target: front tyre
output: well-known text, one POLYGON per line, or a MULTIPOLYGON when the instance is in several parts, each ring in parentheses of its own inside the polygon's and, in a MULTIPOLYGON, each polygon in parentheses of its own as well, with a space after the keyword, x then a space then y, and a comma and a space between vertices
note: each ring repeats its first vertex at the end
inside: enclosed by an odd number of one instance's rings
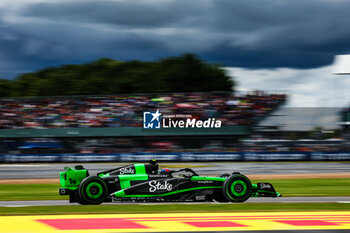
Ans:
POLYGON ((249 179, 245 176, 241 174, 235 174, 233 175, 228 177, 225 181, 223 185, 223 193, 227 200, 231 202, 243 202, 247 200, 250 197, 252 189, 252 185, 249 179))
POLYGON ((101 204, 105 199, 107 195, 107 186, 105 182, 99 177, 95 176, 90 176, 92 177, 86 177, 80 184, 78 189, 79 197, 79 198, 83 204, 101 204))

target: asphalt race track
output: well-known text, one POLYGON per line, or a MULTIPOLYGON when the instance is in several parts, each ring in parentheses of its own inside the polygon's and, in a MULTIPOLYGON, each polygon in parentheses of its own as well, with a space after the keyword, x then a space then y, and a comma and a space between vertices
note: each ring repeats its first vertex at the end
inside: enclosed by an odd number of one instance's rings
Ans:
MULTIPOLYGON (((295 174, 330 173, 342 173, 349 172, 349 162, 259 162, 229 162, 207 163, 160 163, 163 167, 169 164, 168 166, 174 165, 179 166, 183 165, 183 167, 192 166, 200 166, 192 168, 201 175, 212 175, 216 176, 223 173, 231 173, 234 171, 238 171, 244 174, 295 174)), ((0 164, 0 179, 19 179, 30 178, 34 179, 39 178, 58 178, 59 171, 63 171, 64 166, 73 166, 78 164, 0 164)), ((90 163, 82 165, 89 170, 90 174, 96 174, 97 172, 121 166, 121 164, 111 163, 90 163)))
MULTIPOLYGON (((245 203, 350 203, 350 197, 344 196, 346 197, 291 197, 269 198, 252 198, 248 199, 245 203)), ((42 200, 40 201, 0 201, 0 206, 9 207, 37 206, 57 206, 76 205, 80 205, 77 203, 69 203, 68 200, 42 200)), ((130 205, 134 204, 145 205, 159 205, 164 204, 167 202, 145 203, 135 203, 125 202, 121 203, 117 202, 115 203, 103 203, 103 205, 130 205)), ((172 204, 192 204, 196 203, 198 204, 209 203, 213 203, 211 202, 169 202, 172 204)), ((226 203, 219 203, 222 204, 228 204, 226 203)), ((231 204, 233 203, 228 203, 231 204)))

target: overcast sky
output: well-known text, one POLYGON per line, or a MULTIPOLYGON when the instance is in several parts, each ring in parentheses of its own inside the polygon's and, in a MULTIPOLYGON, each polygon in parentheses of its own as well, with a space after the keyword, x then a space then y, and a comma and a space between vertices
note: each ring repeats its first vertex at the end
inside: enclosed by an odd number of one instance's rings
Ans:
POLYGON ((289 98, 287 107, 343 107, 350 104, 350 75, 339 76, 333 74, 333 66, 325 66, 325 67, 305 69, 279 68, 273 69, 260 69, 254 70, 243 68, 226 68, 228 74, 236 78, 233 79, 237 82, 237 90, 240 91, 266 90, 280 92, 288 94, 289 98))
POLYGON ((346 0, 192 0, 118 0, 110 1, 100 0, 96 1, 38 0, 0 0, 0 78, 12 78, 23 72, 33 71, 43 67, 71 63, 82 63, 105 57, 122 60, 136 59, 141 60, 152 60, 185 53, 194 53, 207 61, 219 64, 224 67, 234 67, 229 71, 235 73, 240 84, 239 89, 256 88, 291 91, 309 103, 318 104, 331 95, 337 96, 340 92, 321 89, 334 84, 336 89, 344 86, 339 79, 333 82, 330 68, 334 55, 350 53, 350 13, 350 1, 346 0), (315 93, 321 92, 322 96, 316 97, 315 93))

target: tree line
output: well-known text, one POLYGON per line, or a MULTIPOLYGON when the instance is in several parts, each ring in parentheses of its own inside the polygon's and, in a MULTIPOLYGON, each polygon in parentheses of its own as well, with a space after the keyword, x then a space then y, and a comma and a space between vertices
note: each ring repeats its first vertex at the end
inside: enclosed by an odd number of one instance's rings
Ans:
POLYGON ((0 79, 0 97, 37 96, 85 95, 97 95, 120 94, 143 93, 194 92, 229 91, 233 91, 234 85, 234 81, 217 65, 208 63, 201 60, 194 55, 190 54, 186 54, 178 57, 172 57, 153 62, 129 61, 124 62, 105 58, 86 64, 76 65, 68 65, 40 70, 36 72, 26 73, 19 76, 13 80, 0 79))

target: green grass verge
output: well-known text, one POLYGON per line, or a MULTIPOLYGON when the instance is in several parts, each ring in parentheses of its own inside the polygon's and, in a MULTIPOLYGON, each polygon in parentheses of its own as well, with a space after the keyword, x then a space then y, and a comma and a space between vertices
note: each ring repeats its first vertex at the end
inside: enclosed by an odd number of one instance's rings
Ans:
MULTIPOLYGON (((350 179, 282 179, 280 180, 262 180, 265 182, 269 182, 273 184, 276 190, 284 196, 350 196, 350 179)), ((59 184, 0 184, 0 201, 21 200, 51 200, 68 199, 68 196, 60 196, 58 193, 59 184)), ((257 180, 253 180, 252 183, 257 183, 257 180)))
POLYGON ((171 204, 157 205, 134 204, 136 205, 111 205, 89 206, 48 206, 26 207, 0 207, 0 211, 2 215, 20 215, 65 214, 101 214, 105 213, 116 214, 151 213, 182 213, 191 212, 195 213, 220 212, 261 212, 292 211, 350 211, 350 204, 330 203, 271 203, 267 205, 262 203, 246 204, 188 204, 171 204))
POLYGON ((0 184, 0 201, 23 200, 57 200, 68 199, 68 197, 60 196, 58 192, 59 184, 0 184))

